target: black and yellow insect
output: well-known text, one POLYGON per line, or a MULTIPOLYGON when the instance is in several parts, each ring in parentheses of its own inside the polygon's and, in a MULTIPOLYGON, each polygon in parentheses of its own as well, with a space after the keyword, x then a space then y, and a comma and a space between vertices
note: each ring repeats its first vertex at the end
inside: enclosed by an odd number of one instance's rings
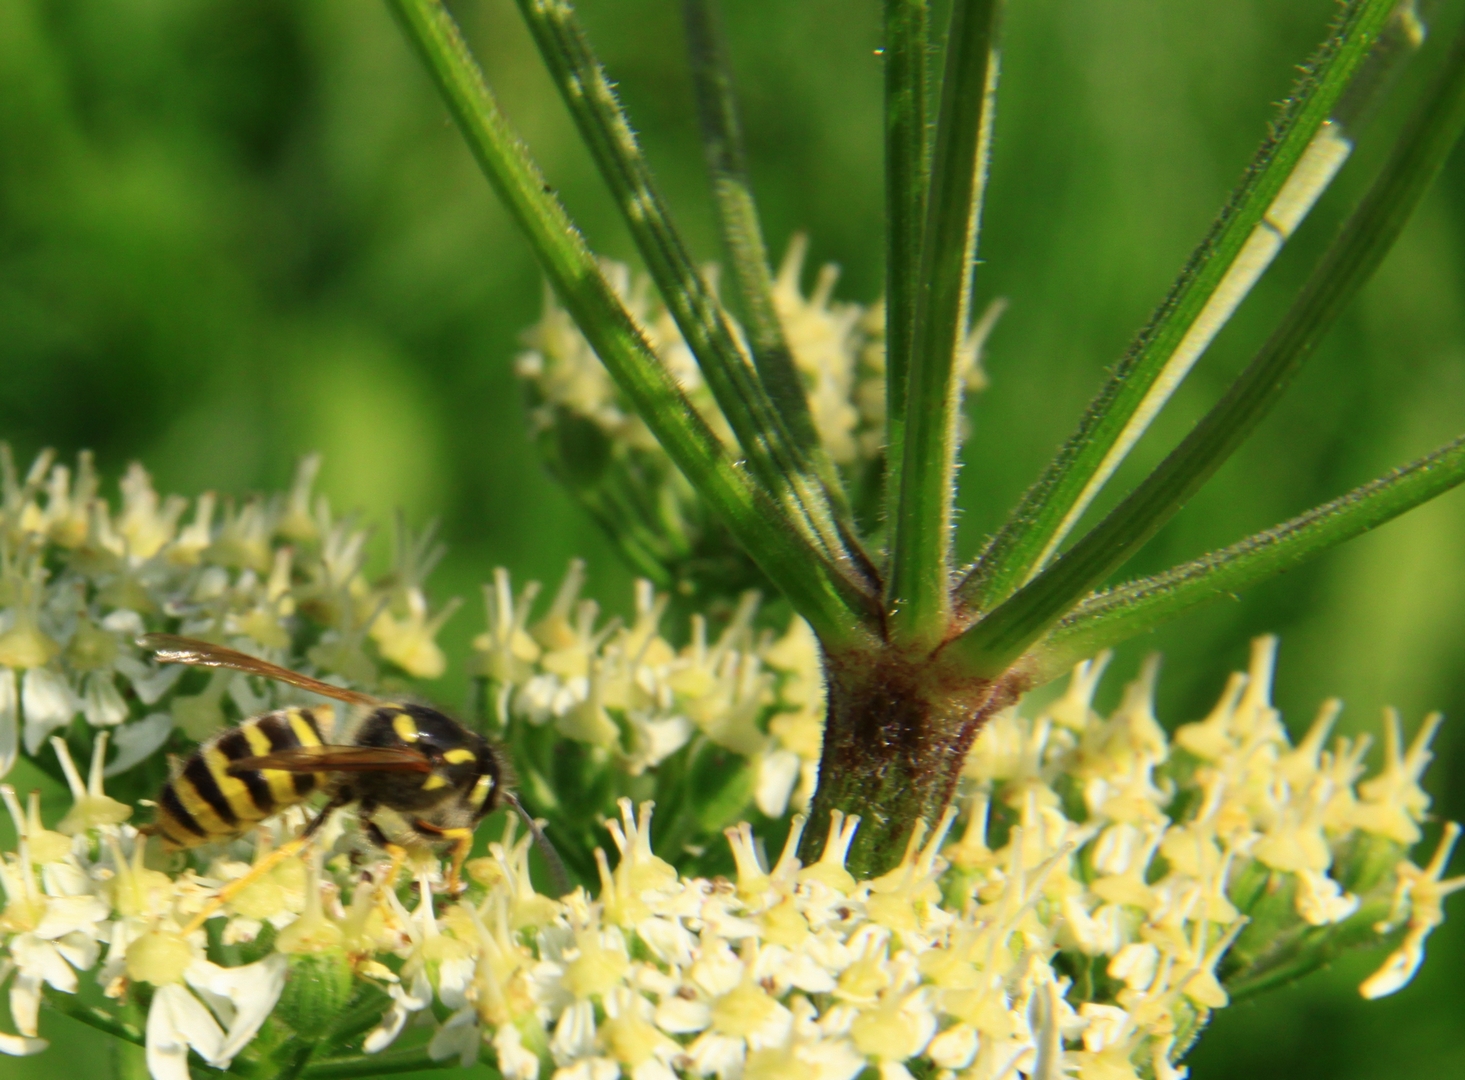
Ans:
MULTIPOLYGON (((347 745, 326 740, 332 725, 330 707, 295 707, 254 716, 206 741, 186 759, 157 796, 157 820, 147 828, 172 849, 188 848, 241 835, 263 820, 320 792, 328 799, 298 838, 271 853, 269 865, 300 851, 334 811, 354 803, 364 834, 399 860, 409 846, 452 845, 448 890, 458 890, 460 872, 478 822, 498 805, 508 802, 525 817, 553 865, 559 861, 508 788, 508 771, 498 751, 488 741, 432 707, 411 703, 395 703, 329 684, 219 645, 173 635, 151 634, 138 641, 162 661, 235 670, 272 679, 369 710, 347 745)), ((264 870, 259 863, 247 878, 231 883, 210 907, 211 912, 264 870)))

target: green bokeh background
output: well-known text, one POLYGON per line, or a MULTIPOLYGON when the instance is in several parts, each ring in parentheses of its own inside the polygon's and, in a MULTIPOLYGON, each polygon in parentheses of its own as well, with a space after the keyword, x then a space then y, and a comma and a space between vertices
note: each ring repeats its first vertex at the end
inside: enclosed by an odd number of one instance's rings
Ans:
MULTIPOLYGON (((284 485, 299 454, 323 451, 322 486, 338 508, 439 520, 451 549, 434 586, 473 601, 443 636, 456 658, 482 623, 475 590, 497 564, 549 582, 574 554, 589 559, 593 593, 614 611, 629 606, 630 579, 608 543, 551 482, 529 452, 511 363, 521 330, 538 316, 542 285, 531 256, 494 200, 382 5, 368 0, 6 0, 0 7, 0 432, 23 462, 43 446, 94 449, 109 478, 141 458, 165 491, 241 493, 284 485)), ((1206 226, 1334 9, 1331 0, 1012 0, 979 291, 1012 302, 989 347, 990 389, 970 407, 975 423, 962 478, 962 550, 969 551, 1042 466, 1206 226)), ((1172 727, 1203 712, 1256 633, 1283 634, 1277 700, 1295 731, 1329 693, 1345 698, 1344 732, 1373 727, 1384 704, 1399 705, 1411 730, 1430 708, 1450 713, 1429 783, 1442 816, 1465 817, 1465 560, 1465 497, 1453 495, 1275 584, 1123 649, 1116 669, 1127 675, 1147 648, 1166 652, 1160 715, 1172 727)), ((1438 445, 1465 425, 1465 158, 1458 153, 1388 261, 1281 409, 1135 565, 1153 570, 1275 522, 1438 445)), ((842 265, 841 297, 871 301, 881 288, 880 62, 877 0, 732 0, 727 7, 758 195, 776 251, 799 229, 812 235, 812 261, 842 265)), ((1225 1011, 1190 1061, 1194 1077, 1378 1078, 1465 1075, 1465 915, 1458 901, 1419 978, 1396 998, 1365 1005, 1353 989, 1377 957, 1360 957, 1299 986, 1225 1011)), ((581 6, 699 258, 715 259, 675 0, 589 0, 581 6)), ((508 0, 455 5, 510 113, 599 252, 626 260, 632 251, 508 0)), ((1270 327, 1372 167, 1460 14, 1450 16, 1369 133, 1355 161, 1120 478, 1132 478, 1199 415, 1270 327)), ((0 1077, 111 1076, 107 1044, 89 1031, 51 1013, 42 1024, 57 1046, 38 1059, 0 1059, 0 1077)), ((449 677, 439 696, 460 702, 465 685, 449 677)))

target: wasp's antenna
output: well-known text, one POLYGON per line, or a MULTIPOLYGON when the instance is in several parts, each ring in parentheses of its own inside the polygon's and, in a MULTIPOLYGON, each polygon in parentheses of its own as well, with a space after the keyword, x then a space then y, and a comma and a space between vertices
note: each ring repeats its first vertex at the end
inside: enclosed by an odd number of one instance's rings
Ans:
POLYGON ((556 849, 538 823, 527 811, 516 795, 511 792, 504 792, 504 798, 517 812, 525 823, 546 862, 557 898, 563 896, 571 891, 570 878, 562 860, 556 849))

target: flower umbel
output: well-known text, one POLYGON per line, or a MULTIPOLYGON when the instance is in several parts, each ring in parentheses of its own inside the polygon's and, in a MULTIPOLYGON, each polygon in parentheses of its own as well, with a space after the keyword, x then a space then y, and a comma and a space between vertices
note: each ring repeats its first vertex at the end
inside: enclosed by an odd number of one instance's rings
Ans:
MULTIPOLYGON (((156 1080, 183 1080, 190 1053, 217 1067, 276 1068, 303 1044, 314 1045, 311 1069, 388 1052, 468 1065, 481 1057, 518 1080, 669 1080, 686 1077, 852 1080, 868 1067, 897 1080, 934 1068, 976 1076, 1183 1077, 1177 1060, 1213 1012, 1240 995, 1321 964, 1360 935, 1395 949, 1360 989, 1369 999, 1402 989, 1422 962, 1424 941, 1465 879, 1443 876, 1459 828, 1452 824, 1423 868, 1408 859, 1398 823, 1422 824, 1429 800, 1417 787, 1428 744, 1393 742, 1380 773, 1362 781, 1356 743, 1324 744, 1334 705, 1294 747, 1269 698, 1275 641, 1262 639, 1211 715, 1168 739, 1153 717, 1151 663, 1108 717, 1090 705, 1105 658, 1079 666, 1066 694, 1033 715, 1016 706, 997 715, 968 758, 964 822, 951 813, 933 833, 919 823, 898 866, 875 880, 857 881, 842 866, 857 820, 834 819, 821 861, 804 867, 796 853, 805 820, 795 816, 781 855, 770 867, 750 826, 728 829, 736 879, 682 876, 652 847, 652 805, 621 800, 611 857, 597 849, 600 887, 553 899, 535 892, 529 874, 530 837, 510 827, 469 870, 473 884, 463 898, 433 897, 440 874, 430 868, 397 892, 383 886, 387 861, 345 823, 332 824, 290 885, 304 900, 244 893, 204 933, 179 933, 210 891, 260 853, 242 839, 211 863, 165 873, 147 867, 144 839, 131 824, 94 811, 102 790, 78 780, 66 838, 4 791, 20 840, 4 858, 3 968, 17 1030, 0 1038, 5 1053, 39 1052, 38 1005, 78 995, 91 979, 111 998, 146 1007, 147 1062, 156 1080), (1403 817, 1382 821, 1370 802, 1386 786, 1403 817)), ((677 672, 678 651, 654 647, 649 624, 636 648, 677 672)), ((528 657, 512 632, 488 636, 528 657)), ((553 624, 534 631, 553 645, 553 624)))

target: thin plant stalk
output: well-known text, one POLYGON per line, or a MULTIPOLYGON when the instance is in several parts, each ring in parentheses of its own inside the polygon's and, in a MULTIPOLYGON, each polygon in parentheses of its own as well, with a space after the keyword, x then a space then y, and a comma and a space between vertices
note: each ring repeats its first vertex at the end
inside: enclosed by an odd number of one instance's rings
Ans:
POLYGON ((957 367, 969 316, 970 272, 986 177, 985 149, 996 73, 996 32, 1001 0, 957 0, 952 9, 923 240, 898 484, 897 514, 893 526, 886 604, 890 639, 917 650, 933 648, 946 634, 950 611, 950 551, 960 390, 957 367))
MULTIPOLYGON (((1392 23, 1407 40, 1413 26, 1395 16, 1413 6, 1393 0, 1352 0, 1292 95, 1276 128, 1265 140, 1227 204, 1148 325, 1140 333, 1088 409, 1075 435, 1066 443, 984 551, 960 587, 963 600, 972 611, 987 610, 1029 580, 1051 560, 1070 531, 1292 235, 1352 152, 1353 138, 1333 115, 1369 59, 1370 52, 1392 23)), ((1388 80, 1367 80, 1375 98, 1388 80)), ((1357 120, 1357 107, 1347 113, 1357 120)))
POLYGON ((1034 676, 1040 682, 1065 673, 1075 663, 1121 641, 1153 629, 1196 607, 1235 595, 1292 568, 1344 542, 1357 537, 1465 483, 1465 440, 1464 436, 1426 456, 1278 526, 1153 577, 1128 582, 1089 598, 1062 619, 1043 640, 1040 669, 1034 676))
POLYGON ((899 491, 898 468, 903 459, 907 383, 914 338, 922 240, 930 178, 930 116, 929 59, 931 50, 928 0, 886 0, 884 14, 884 78, 886 261, 886 418, 887 518, 894 520, 898 512, 899 491))
POLYGON ((832 641, 850 643, 862 640, 869 607, 863 596, 792 524, 784 511, 756 487, 748 473, 734 462, 652 350, 604 276, 588 246, 502 114, 451 16, 439 0, 390 0, 409 39, 418 50, 480 166, 528 238, 549 279, 607 369, 687 479, 723 519, 746 550, 817 632, 832 641))
POLYGON ((1420 104, 1389 159, 1356 211, 1350 216, 1284 320, 1225 396, 1151 475, 1092 531, 1023 589, 951 644, 950 650, 979 673, 995 675, 1004 670, 1088 592, 1121 565, 1181 507, 1249 435, 1280 398, 1303 365, 1387 253, 1465 128, 1465 34, 1462 30, 1432 90, 1420 104))
POLYGON ((567 0, 519 0, 519 7, 575 121, 617 203, 654 281, 764 488, 803 518, 810 538, 855 578, 860 577, 845 547, 844 534, 821 479, 807 459, 741 348, 724 311, 699 273, 677 229, 612 86, 567 0))

